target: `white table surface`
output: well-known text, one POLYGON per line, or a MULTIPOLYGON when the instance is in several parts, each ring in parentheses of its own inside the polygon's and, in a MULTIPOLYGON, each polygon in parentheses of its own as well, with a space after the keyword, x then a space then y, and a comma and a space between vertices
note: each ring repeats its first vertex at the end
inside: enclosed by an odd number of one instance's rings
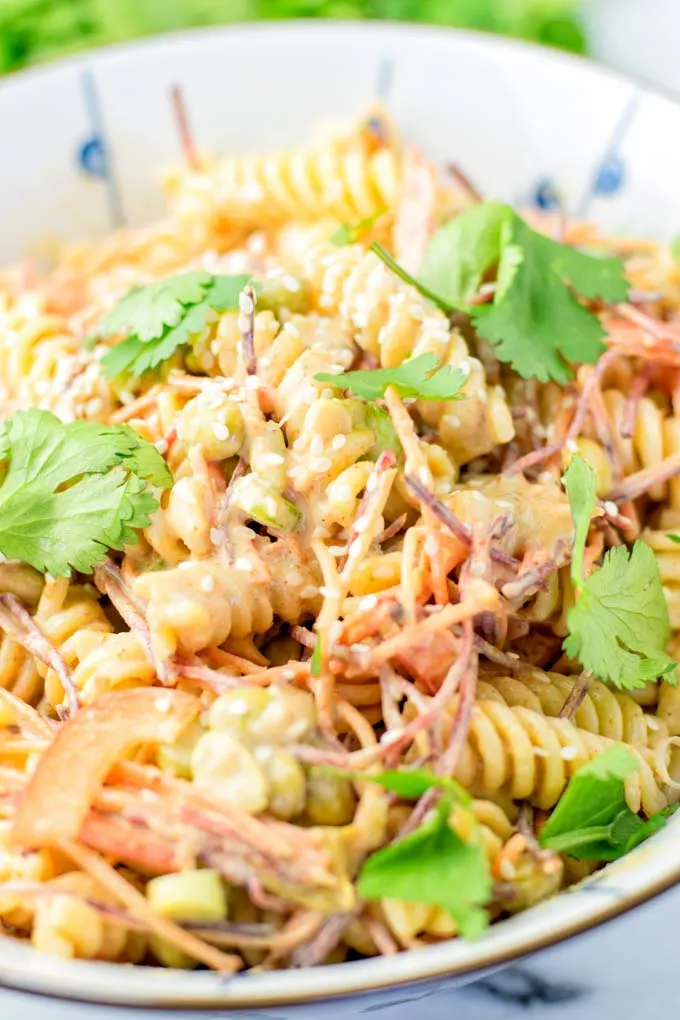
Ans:
MULTIPOLYGON (((389 1009, 388 1020, 513 1020, 520 1017, 541 1020, 645 1020, 662 1015, 674 1017, 680 994, 680 958, 678 954, 680 927, 680 888, 588 934, 527 959, 480 982, 449 993, 441 993, 427 998, 426 1015, 419 1015, 417 990, 413 1001, 389 1009)), ((205 1020, 230 1014, 211 1011, 188 1013, 95 1007, 0 991, 0 1019, 11 1020, 129 1020, 136 1016, 150 1020, 205 1020)), ((340 1002, 329 1006, 316 1006, 312 1015, 319 1020, 340 1020, 344 1017, 371 1016, 373 1010, 343 1012, 340 1002)), ((259 1020, 285 1020, 286 1011, 272 1009, 251 1014, 259 1020)), ((239 1019, 250 1014, 238 1013, 239 1019)))

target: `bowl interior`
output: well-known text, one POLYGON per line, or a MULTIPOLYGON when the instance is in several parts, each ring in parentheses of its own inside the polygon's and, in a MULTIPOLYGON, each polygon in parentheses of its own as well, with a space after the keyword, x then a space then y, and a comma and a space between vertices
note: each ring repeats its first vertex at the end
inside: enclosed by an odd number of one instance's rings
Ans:
MULTIPOLYGON (((358 116, 378 100, 386 106, 404 134, 440 162, 461 165, 485 194, 591 217, 616 231, 671 236, 680 224, 680 108, 667 99, 587 62, 486 36, 394 25, 292 24, 199 32, 110 50, 16 77, 0 84, 0 129, 5 157, 0 165, 0 260, 41 253, 54 237, 86 238, 152 218, 163 209, 156 184, 157 168, 181 158, 169 97, 171 86, 181 84, 198 147, 219 152, 239 152, 301 143, 317 125, 358 116)), ((605 870, 574 891, 493 927, 480 943, 452 941, 421 952, 318 969, 224 980, 220 975, 126 968, 103 964, 65 963, 5 941, 0 959, 0 983, 66 997, 139 1005, 266 1006, 386 988, 421 979, 464 979, 619 914, 679 880, 678 825, 672 825, 624 861, 605 870)), ((383 999, 402 994, 383 990, 383 999)))

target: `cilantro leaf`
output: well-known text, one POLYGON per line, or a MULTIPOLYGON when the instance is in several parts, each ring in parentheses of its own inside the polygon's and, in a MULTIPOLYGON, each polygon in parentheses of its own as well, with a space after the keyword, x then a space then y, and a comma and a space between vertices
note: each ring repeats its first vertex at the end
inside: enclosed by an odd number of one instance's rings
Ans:
POLYGON ((144 287, 137 287, 128 292, 102 320, 96 332, 96 338, 126 333, 124 338, 107 351, 101 360, 102 369, 106 378, 112 378, 124 372, 139 376, 169 359, 179 347, 189 342, 190 338, 205 329, 210 311, 238 310, 240 293, 250 280, 248 275, 214 276, 205 270, 199 269, 166 278, 144 287))
POLYGON ((329 238, 330 242, 338 246, 344 246, 357 243, 365 233, 371 229, 379 219, 381 219, 387 212, 387 208, 383 208, 353 225, 342 224, 329 238))
POLYGON ((491 897, 491 880, 489 866, 480 844, 463 841, 449 826, 450 799, 443 797, 431 817, 409 836, 374 853, 364 864, 359 875, 357 887, 360 896, 369 900, 394 899, 440 906, 449 912, 454 919, 462 936, 471 939, 479 936, 488 924, 488 916, 484 906, 491 897))
POLYGON ((417 800, 431 788, 439 788, 454 796, 460 803, 468 804, 472 798, 460 784, 450 777, 439 776, 425 769, 412 769, 386 770, 370 774, 359 771, 345 770, 329 767, 323 767, 324 772, 359 781, 370 781, 406 800, 417 800))
POLYGON ((458 399, 467 377, 463 372, 450 366, 438 367, 438 360, 435 354, 427 353, 406 361, 398 367, 349 372, 337 375, 322 373, 316 375, 315 379, 343 389, 347 389, 367 400, 374 400, 383 396, 388 386, 393 386, 401 397, 434 400, 449 400, 458 399))
POLYGON ((432 291, 396 262, 392 257, 378 242, 373 242, 370 250, 374 252, 388 268, 392 270, 402 281, 416 288, 420 293, 443 311, 448 313, 455 310, 466 310, 464 305, 456 306, 432 291))
POLYGON ((487 272, 499 261, 501 248, 501 233, 503 225, 512 214, 510 207, 497 202, 489 201, 475 206, 467 212, 454 218, 436 230, 429 242, 419 278, 422 283, 452 306, 460 302, 467 302, 476 294, 487 272))
POLYGON ((1 449, 8 468, 0 488, 0 551, 8 558, 21 559, 41 571, 47 571, 56 576, 70 576, 72 569, 88 572, 104 558, 108 549, 119 549, 137 540, 136 530, 146 527, 159 504, 148 490, 148 484, 168 488, 172 477, 161 455, 126 425, 110 426, 80 421, 64 424, 50 412, 34 409, 16 413, 3 424, 1 449))
POLYGON ((610 300, 620 300, 626 291, 616 280, 614 270, 607 264, 618 260, 595 259, 575 252, 534 232, 514 214, 501 225, 501 251, 493 304, 477 306, 471 310, 471 318, 481 336, 491 342, 499 359, 510 364, 524 378, 534 377, 543 382, 552 379, 564 384, 573 376, 569 362, 594 363, 606 349, 603 339, 605 331, 598 319, 579 303, 567 285, 568 273, 575 272, 581 285, 587 284, 588 296, 598 294, 610 300), (590 267, 589 275, 581 260, 586 260, 590 267))
POLYGON ((637 768, 637 758, 624 744, 616 744, 600 754, 577 770, 560 800, 541 831, 539 840, 541 847, 568 854, 579 860, 611 861, 622 857, 650 835, 664 826, 671 811, 663 811, 645 821, 627 807, 625 792, 625 781, 637 768))
POLYGON ((586 541, 596 503, 596 488, 597 482, 595 472, 582 457, 575 455, 571 459, 562 480, 569 499, 571 513, 575 526, 575 534, 571 565, 571 578, 575 587, 580 590, 583 584, 583 564, 586 541))
POLYGON ((200 303, 213 277, 206 270, 198 269, 186 273, 168 277, 144 287, 133 287, 102 320, 97 331, 102 337, 133 330, 140 340, 144 342, 160 338, 166 327, 177 325, 182 317, 185 306, 200 303))
POLYGON ((674 543, 676 544, 680 544, 680 535, 671 533, 669 533, 665 536, 674 543))
POLYGON ((411 278, 384 253, 380 256, 403 279, 419 288, 422 293, 445 311, 466 310, 481 337, 493 343, 498 359, 511 364, 521 376, 565 383, 573 376, 570 363, 594 363, 604 351, 604 330, 598 318, 580 304, 575 295, 613 302, 625 300, 628 292, 623 263, 618 258, 597 258, 552 240, 531 229, 509 206, 487 201, 441 226, 430 239, 419 281, 411 278), (495 269, 496 287, 492 303, 470 306, 460 304, 473 298, 484 278, 495 269))
POLYGON ((655 554, 643 541, 637 540, 629 554, 625 546, 614 547, 606 553, 602 567, 584 582, 577 603, 567 611, 567 622, 570 632, 564 643, 564 650, 570 657, 578 658, 584 669, 620 688, 627 689, 641 688, 648 681, 663 676, 671 683, 667 675, 675 670, 675 664, 664 652, 670 633, 668 613, 655 554))

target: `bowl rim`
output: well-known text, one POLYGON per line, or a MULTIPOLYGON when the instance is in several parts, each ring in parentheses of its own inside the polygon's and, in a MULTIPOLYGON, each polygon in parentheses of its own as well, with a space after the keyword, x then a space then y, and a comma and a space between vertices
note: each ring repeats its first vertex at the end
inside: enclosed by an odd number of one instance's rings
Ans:
MULTIPOLYGON (((53 959, 10 939, 0 959, 0 986, 40 996, 105 1006, 194 1010, 275 1007, 335 999, 457 977, 474 979, 482 974, 589 931, 653 899, 680 883, 680 854, 676 864, 613 897, 593 898, 593 907, 566 921, 557 919, 544 930, 510 939, 510 944, 499 948, 482 940, 476 944, 475 961, 448 959, 452 947, 459 943, 454 939, 414 952, 282 973, 281 983, 292 987, 275 990, 277 972, 232 978, 201 972, 170 981, 173 973, 145 967, 121 968, 121 964, 53 959), (126 981, 134 973, 148 976, 148 987, 140 980, 130 992, 125 990, 126 981), (163 981, 149 979, 169 974, 164 987, 163 981)), ((391 38, 403 45, 405 38, 463 40, 492 50, 524 52, 543 65, 559 64, 623 86, 636 85, 642 95, 670 103, 680 110, 680 94, 597 63, 588 57, 521 40, 496 36, 485 32, 403 22, 296 19, 284 22, 253 22, 201 27, 131 40, 75 54, 9 74, 0 81, 0 94, 20 93, 23 84, 49 80, 75 65, 112 65, 119 59, 160 50, 169 50, 221 36, 229 39, 268 36, 292 37, 373 36, 387 43, 391 38)), ((506 930, 507 920, 492 927, 506 930)), ((654 851, 654 840, 646 848, 654 851)))

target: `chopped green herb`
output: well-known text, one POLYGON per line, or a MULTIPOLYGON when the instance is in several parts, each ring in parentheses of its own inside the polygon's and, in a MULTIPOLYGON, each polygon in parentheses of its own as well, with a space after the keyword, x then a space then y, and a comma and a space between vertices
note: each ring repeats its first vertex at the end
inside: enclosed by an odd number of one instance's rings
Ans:
MULTIPOLYGON (((395 261, 392 257, 378 242, 374 242, 371 246, 371 250, 378 256, 385 265, 389 268, 404 282, 416 288, 420 293, 443 311, 448 313, 452 311, 456 310, 457 306, 449 302, 432 291, 409 273, 395 261)), ((463 310, 465 306, 460 306, 463 310)))
POLYGON ((344 246, 354 244, 361 240, 361 237, 374 226, 376 222, 384 216, 387 211, 387 208, 382 208, 370 216, 363 219, 353 225, 342 225, 332 234, 329 240, 334 244, 338 246, 344 246))
POLYGON ((425 769, 413 769, 387 770, 376 773, 369 773, 325 767, 324 771, 350 779, 360 781, 369 781, 375 783, 407 800, 416 800, 429 790, 433 788, 438 788, 453 796, 459 803, 468 804, 471 799, 469 794, 452 778, 437 775, 425 769))
POLYGON ((570 632, 564 643, 565 652, 571 657, 578 658, 583 668, 602 680, 624 689, 642 688, 648 681, 663 676, 669 684, 676 665, 664 652, 670 636, 668 610, 661 583, 656 557, 648 545, 638 539, 629 553, 625 546, 614 547, 606 553, 602 567, 583 582, 577 603, 567 611, 567 622, 570 632))
POLYGON ((145 287, 137 287, 128 292, 102 320, 94 336, 101 337, 124 334, 125 338, 110 348, 100 361, 106 378, 112 378, 124 372, 138 377, 170 358, 176 350, 205 329, 210 311, 238 310, 240 293, 251 278, 246 275, 214 276, 205 270, 199 269, 166 278, 145 287))
POLYGON ((571 578, 575 587, 580 591, 584 582, 583 565, 585 547, 592 517, 596 506, 596 491, 597 483, 595 472, 582 457, 575 455, 571 459, 562 480, 569 499, 571 513, 575 526, 575 534, 571 565, 571 578))
POLYGON ((431 817, 410 835, 376 852, 365 862, 359 875, 357 887, 360 896, 370 900, 393 899, 442 907, 450 913, 463 937, 473 939, 479 936, 490 922, 484 906, 491 897, 491 878, 488 864, 481 844, 463 841, 448 824, 452 801, 446 796, 440 800, 431 817))
POLYGON ((149 484, 167 489, 173 480, 160 453, 126 425, 107 426, 81 420, 64 424, 48 411, 33 409, 16 413, 3 424, 0 433, 0 457, 9 463, 0 488, 0 551, 5 557, 23 560, 38 570, 57 576, 69 576, 74 569, 88 574, 110 549, 119 549, 137 541, 137 530, 148 526, 158 504, 149 490, 149 484))
POLYGON ((311 675, 315 677, 320 675, 322 662, 322 641, 321 636, 317 635, 311 661, 310 672, 311 670, 311 675))
POLYGON ((406 361, 401 365, 394 368, 377 369, 349 372, 336 375, 321 373, 315 376, 316 380, 328 383, 338 388, 346 389, 369 401, 377 399, 383 396, 388 386, 393 386, 401 398, 414 398, 432 400, 450 400, 459 399, 467 377, 463 372, 450 366, 439 367, 436 355, 432 353, 427 353, 406 361))
POLYGON ((671 533, 670 533, 666 535, 667 538, 676 544, 680 544, 680 535, 671 533))
POLYGON ((600 754, 577 770, 560 800, 541 831, 539 843, 541 847, 568 854, 579 860, 612 861, 623 856, 654 832, 663 828, 672 809, 661 812, 645 821, 628 808, 625 795, 625 780, 637 769, 638 761, 634 753, 622 744, 616 744, 600 754))

